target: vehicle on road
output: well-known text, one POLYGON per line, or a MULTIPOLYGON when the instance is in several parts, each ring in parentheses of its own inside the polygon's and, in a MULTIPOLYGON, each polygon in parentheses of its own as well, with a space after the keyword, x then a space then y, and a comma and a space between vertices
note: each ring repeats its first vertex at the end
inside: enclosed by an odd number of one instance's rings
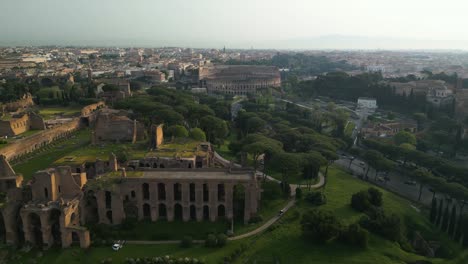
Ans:
POLYGON ((364 166, 365 166, 365 163, 363 162, 359 162, 359 165, 364 166))
POLYGON ((411 185, 416 185, 416 181, 412 180, 408 180, 404 182, 404 184, 411 185))
POLYGON ((278 216, 282 216, 284 214, 285 210, 286 209, 281 209, 278 214, 278 216))
POLYGON ((125 243, 125 240, 122 241, 120 240, 118 241, 112 245, 112 249, 115 251, 117 251, 121 249, 125 243))

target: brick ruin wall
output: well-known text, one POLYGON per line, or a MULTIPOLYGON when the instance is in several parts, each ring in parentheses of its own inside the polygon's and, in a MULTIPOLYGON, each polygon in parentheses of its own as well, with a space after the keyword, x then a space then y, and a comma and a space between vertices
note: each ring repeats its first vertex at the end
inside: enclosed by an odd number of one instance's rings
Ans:
POLYGON ((27 94, 23 96, 23 98, 13 102, 7 103, 3 105, 3 110, 9 112, 15 112, 19 110, 20 109, 26 108, 30 106, 34 105, 34 103, 31 95, 29 94, 27 94))
POLYGON ((5 155, 6 159, 9 161, 13 160, 23 155, 34 151, 49 144, 58 139, 71 135, 71 133, 81 128, 81 118, 75 118, 70 122, 57 126, 51 129, 45 130, 37 133, 33 135, 19 140, 12 144, 7 145, 0 149, 0 155, 5 155))
POLYGON ((101 101, 102 102, 100 102, 83 107, 81 111, 81 115, 84 116, 89 116, 89 115, 97 110, 102 108, 105 107, 105 103, 101 101))
POLYGON ((30 129, 39 130, 45 130, 46 128, 43 118, 38 115, 34 113, 28 113, 18 118, 14 118, 10 120, 0 120, 0 136, 15 136, 30 130, 30 129))

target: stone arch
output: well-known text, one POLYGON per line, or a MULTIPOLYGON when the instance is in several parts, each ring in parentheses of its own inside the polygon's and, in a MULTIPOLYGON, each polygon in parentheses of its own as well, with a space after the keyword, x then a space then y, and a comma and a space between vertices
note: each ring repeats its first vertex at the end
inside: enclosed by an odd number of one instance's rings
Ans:
POLYGON ((217 209, 217 214, 218 218, 224 218, 226 215, 225 206, 222 204, 220 204, 217 209))
POLYGON ((57 209, 52 209, 50 213, 49 219, 49 223, 51 227, 51 233, 53 241, 53 244, 56 245, 60 246, 62 243, 62 236, 61 232, 60 221, 61 211, 57 209))
POLYGON ((89 191, 86 196, 85 209, 86 207, 85 219, 86 223, 98 223, 99 221, 99 214, 97 202, 97 199, 93 191, 89 191))
POLYGON ((138 207, 132 203, 129 202, 124 204, 124 209, 125 215, 127 219, 133 218, 134 219, 138 219, 138 207))
POLYGON ((105 194, 105 204, 107 209, 110 209, 112 204, 112 195, 110 191, 106 191, 105 194))
POLYGON ((145 200, 149 200, 150 198, 149 184, 147 183, 143 183, 142 185, 143 199, 145 200))
POLYGON ((234 218, 238 220, 244 220, 244 212, 246 199, 245 198, 245 191, 246 193, 245 186, 242 184, 236 184, 233 188, 233 207, 232 205, 233 210, 234 218))
POLYGON ((177 203, 174 206, 174 219, 177 220, 182 220, 183 216, 183 209, 181 204, 177 203))
POLYGON ((204 207, 203 205, 203 220, 209 220, 210 216, 210 211, 209 206, 205 205, 204 207))
POLYGON ((218 201, 220 201, 224 202, 225 200, 225 196, 226 194, 225 189, 225 185, 222 183, 217 185, 217 195, 218 201))
POLYGON ((191 205, 190 208, 190 220, 196 220, 196 209, 195 205, 191 205))
POLYGON ((190 183, 189 188, 189 200, 192 202, 194 202, 196 198, 196 188, 195 183, 190 183))
POLYGON ((25 240, 25 236, 23 228, 24 228, 23 224, 23 220, 20 213, 20 208, 18 208, 16 212, 16 233, 18 241, 18 245, 21 246, 24 244, 25 240))
POLYGON ((1 243, 4 243, 6 239, 6 232, 5 223, 3 215, 4 214, 0 212, 0 239, 1 243))
POLYGON ((209 200, 209 191, 208 184, 204 183, 206 184, 203 184, 203 200, 204 202, 208 202, 209 200))
POLYGON ((31 236, 33 244, 37 246, 38 247, 42 248, 43 244, 44 244, 42 231, 41 222, 40 216, 35 213, 30 213, 28 216, 29 220, 31 236))
POLYGON ((166 195, 165 184, 163 183, 158 183, 158 200, 164 200, 166 199, 166 195))
POLYGON ((167 219, 167 209, 165 204, 161 203, 160 205, 159 203, 158 210, 158 215, 160 219, 167 219))
POLYGON ((145 203, 144 205, 143 203, 143 217, 146 219, 150 219, 151 217, 151 208, 149 204, 145 203))
POLYGON ((106 213, 106 216, 110 224, 114 223, 113 222, 113 217, 112 210, 108 210, 106 213))
POLYGON ((180 201, 182 198, 182 187, 180 183, 176 183, 173 185, 173 189, 174 199, 176 201, 180 201))
POLYGON ((77 232, 73 232, 71 233, 72 241, 72 245, 79 245, 80 243, 80 238, 78 233, 77 232))

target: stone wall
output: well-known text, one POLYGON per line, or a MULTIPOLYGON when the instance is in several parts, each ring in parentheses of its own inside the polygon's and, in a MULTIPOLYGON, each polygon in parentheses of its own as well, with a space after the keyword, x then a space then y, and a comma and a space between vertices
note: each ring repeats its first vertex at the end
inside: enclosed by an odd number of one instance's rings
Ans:
POLYGON ((159 124, 161 125, 152 125, 151 127, 150 134, 151 132, 150 140, 151 138, 150 146, 151 148, 156 149, 162 144, 164 139, 163 130, 163 124, 159 124))
POLYGON ((82 123, 80 118, 74 118, 71 122, 59 125, 51 129, 45 130, 37 133, 33 135, 19 140, 0 149, 0 155, 4 155, 8 161, 10 161, 23 155, 34 151, 49 144, 58 139, 71 135, 71 133, 81 128, 82 123))
POLYGON ((105 107, 105 103, 103 102, 100 102, 93 104, 83 107, 81 111, 81 116, 84 117, 88 116, 92 113, 100 109, 105 107))
POLYGON ((24 97, 16 101, 4 104, 3 107, 3 111, 11 112, 15 112, 17 111, 34 105, 33 98, 32 100, 32 95, 28 93, 23 96, 24 97))
POLYGON ((9 120, 0 120, 0 136, 15 136, 30 130, 30 129, 43 130, 46 128, 43 118, 36 114, 32 112, 28 113, 24 113, 9 120))
MULTIPOLYGON (((252 171, 228 171, 224 169, 211 169, 185 170, 169 170, 145 171, 142 177, 127 177, 123 176, 123 180, 119 183, 102 186, 98 189, 92 189, 91 184, 86 190, 89 198, 98 201, 94 209, 82 208, 82 213, 98 211, 98 222, 106 224, 120 224, 126 217, 136 217, 140 220, 145 219, 156 221, 161 218, 169 221, 178 220, 187 221, 192 220, 201 221, 205 220, 214 221, 221 219, 233 219, 234 215, 234 189, 238 187, 244 189, 244 205, 243 218, 246 223, 257 213, 260 196, 260 189, 252 171)), ((90 216, 82 215, 82 223, 90 216)))

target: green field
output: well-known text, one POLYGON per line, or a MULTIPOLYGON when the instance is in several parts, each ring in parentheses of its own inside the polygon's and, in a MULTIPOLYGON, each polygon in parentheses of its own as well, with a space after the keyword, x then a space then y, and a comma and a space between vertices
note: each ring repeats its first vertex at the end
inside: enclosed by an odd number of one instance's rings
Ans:
MULTIPOLYGON (((238 263, 273 263, 277 261, 281 263, 380 263, 405 263, 411 261, 420 260, 425 258, 402 250, 397 243, 390 242, 376 235, 370 235, 369 249, 363 250, 347 246, 336 242, 326 245, 318 245, 301 237, 300 214, 311 207, 302 201, 292 212, 288 212, 276 229, 260 237, 250 245, 238 263)), ((327 196, 327 204, 320 208, 334 212, 342 222, 347 224, 356 222, 362 214, 355 211, 349 206, 351 194, 371 186, 335 168, 330 168, 329 182, 325 192, 327 196)), ((410 225, 423 234, 432 237, 439 238, 442 244, 447 244, 458 250, 458 246, 448 239, 446 235, 432 230, 433 228, 424 213, 419 213, 412 207, 410 202, 384 190, 384 207, 386 211, 398 214, 406 224, 410 225)), ((435 263, 448 263, 444 259, 429 259, 435 263)))
POLYGON ((53 118, 57 116, 66 117, 72 117, 80 114, 81 112, 82 107, 80 106, 74 106, 70 107, 48 107, 42 108, 39 110, 39 114, 43 117, 44 120, 48 120, 53 118))
MULTIPOLYGON (((467 263, 468 251, 464 252, 457 258, 451 260, 439 259, 427 259, 421 256, 403 251, 397 243, 391 242, 375 235, 370 235, 369 248, 365 250, 355 248, 336 242, 325 245, 314 244, 313 241, 306 241, 301 235, 300 214, 311 207, 301 200, 298 205, 286 213, 278 224, 259 235, 239 241, 230 241, 226 247, 215 249, 205 248, 201 244, 188 249, 182 249, 177 244, 167 245, 127 245, 120 251, 114 253, 109 246, 103 247, 93 247, 87 250, 75 248, 63 250, 49 250, 40 258, 36 258, 39 263, 98 263, 103 259, 110 257, 114 263, 122 263, 126 257, 148 257, 169 255, 177 257, 195 257, 204 260, 208 263, 218 263, 243 245, 242 255, 231 263, 321 263, 354 264, 377 263, 381 264, 406 263, 418 260, 430 260, 433 264, 441 263, 460 264, 467 263)), ((360 190, 368 188, 369 184, 352 177, 342 171, 332 167, 330 171, 329 182, 325 191, 328 202, 321 208, 333 211, 343 223, 353 223, 362 215, 350 208, 349 203, 351 195, 360 190)), ((455 251, 460 252, 459 247, 447 239, 446 235, 434 231, 424 212, 419 214, 412 206, 410 202, 384 190, 384 207, 386 211, 396 213, 416 230, 426 235, 433 235, 439 238, 442 244, 449 244, 455 251)), ((160 228, 179 236, 191 230, 180 226, 184 223, 166 223, 162 222, 160 228)), ((18 254, 19 258, 17 263, 28 258, 34 258, 38 252, 34 252, 18 254)), ((143 224, 138 229, 140 233, 153 227, 143 224)), ((200 227, 201 230, 207 230, 209 222, 206 226, 200 227)))
POLYGON ((75 150, 79 149, 90 142, 90 130, 81 130, 76 132, 72 138, 63 140, 48 146, 38 152, 31 158, 13 166, 14 170, 18 173, 22 174, 25 180, 31 179, 32 176, 36 171, 48 168, 58 159, 62 157, 67 155, 75 150))

